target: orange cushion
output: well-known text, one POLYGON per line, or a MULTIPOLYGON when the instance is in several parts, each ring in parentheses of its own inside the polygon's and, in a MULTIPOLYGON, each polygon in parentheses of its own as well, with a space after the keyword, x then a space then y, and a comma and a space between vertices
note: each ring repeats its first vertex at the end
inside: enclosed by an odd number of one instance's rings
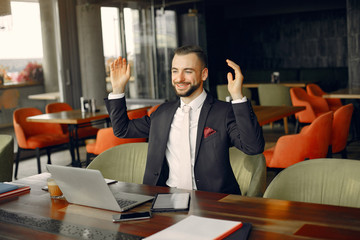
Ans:
POLYGON ((27 148, 29 149, 42 148, 50 146, 63 144, 68 142, 69 140, 68 136, 64 135, 50 134, 40 134, 42 135, 37 135, 29 137, 27 140, 27 148))

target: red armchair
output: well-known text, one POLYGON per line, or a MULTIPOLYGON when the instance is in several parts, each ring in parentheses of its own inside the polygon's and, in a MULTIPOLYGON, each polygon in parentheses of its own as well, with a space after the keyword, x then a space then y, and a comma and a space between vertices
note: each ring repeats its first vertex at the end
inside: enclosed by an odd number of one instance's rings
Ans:
POLYGON ((69 139, 68 135, 63 133, 60 124, 52 123, 43 123, 27 122, 27 117, 43 114, 40 110, 36 108, 18 108, 13 113, 13 122, 15 134, 18 145, 18 149, 15 161, 15 172, 14 177, 17 178, 17 175, 19 164, 20 155, 23 150, 35 150, 37 159, 38 173, 41 173, 40 152, 41 149, 46 149, 48 157, 48 164, 51 164, 50 151, 51 147, 69 143, 69 139))
POLYGON ((347 153, 346 149, 350 126, 354 107, 353 108, 353 104, 347 104, 337 109, 334 113, 334 118, 332 127, 331 146, 331 150, 330 154, 341 153, 342 157, 343 158, 347 158, 347 153))
MULTIPOLYGON (((311 84, 307 84, 306 89, 307 92, 310 96, 314 96, 321 97, 325 94, 326 94, 317 84, 309 83, 311 84)), ((327 103, 330 110, 334 111, 341 107, 343 105, 340 99, 332 98, 326 98, 325 100, 327 103)))
POLYGON ((286 168, 298 162, 303 161, 306 159, 325 158, 328 152, 330 143, 333 118, 333 113, 330 111, 323 114, 318 117, 309 125, 303 128, 300 133, 280 137, 275 146, 264 151, 267 167, 272 168, 286 168))
POLYGON ((290 93, 291 99, 293 106, 304 106, 307 108, 306 109, 302 111, 295 114, 295 116, 297 120, 296 132, 298 132, 299 127, 298 126, 299 123, 305 124, 309 124, 310 123, 314 120, 321 114, 329 111, 329 108, 327 103, 326 100, 321 97, 313 96, 308 95, 306 91, 305 90, 301 88, 296 87, 290 89, 290 93))

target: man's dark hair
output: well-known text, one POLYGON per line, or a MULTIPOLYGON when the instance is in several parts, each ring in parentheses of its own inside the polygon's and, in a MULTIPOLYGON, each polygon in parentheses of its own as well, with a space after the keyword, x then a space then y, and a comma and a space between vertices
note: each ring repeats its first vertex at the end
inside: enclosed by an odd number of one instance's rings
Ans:
POLYGON ((199 59, 203 64, 203 68, 207 68, 207 58, 206 54, 203 49, 199 46, 195 45, 188 45, 180 47, 179 47, 174 50, 174 55, 186 55, 192 53, 196 54, 199 59))

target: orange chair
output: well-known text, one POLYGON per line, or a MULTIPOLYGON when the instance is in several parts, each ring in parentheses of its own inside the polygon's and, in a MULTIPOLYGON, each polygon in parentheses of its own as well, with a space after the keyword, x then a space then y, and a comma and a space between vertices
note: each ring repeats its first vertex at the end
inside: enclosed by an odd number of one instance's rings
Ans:
POLYGON ((342 158, 347 158, 347 153, 346 149, 350 126, 353 112, 354 109, 353 104, 348 104, 341 107, 334 112, 334 117, 332 129, 331 146, 331 152, 328 153, 332 156, 332 154, 339 153, 342 155, 342 158))
POLYGON ((13 122, 15 134, 17 140, 18 146, 18 150, 15 161, 16 165, 14 177, 17 177, 18 168, 19 164, 20 154, 23 150, 36 150, 37 163, 38 169, 38 173, 41 173, 40 152, 41 149, 46 149, 48 157, 48 164, 51 164, 50 153, 51 155, 50 148, 56 146, 69 143, 69 139, 68 135, 63 133, 60 124, 52 123, 43 123, 27 122, 26 118, 30 116, 38 115, 42 114, 41 110, 34 108, 19 108, 14 111, 13 116, 13 122))
POLYGON ((138 118, 140 118, 147 115, 149 107, 143 107, 145 108, 141 108, 132 110, 128 110, 127 113, 130 120, 138 118))
POLYGON ((302 111, 295 114, 296 120, 297 120, 295 130, 295 132, 298 132, 300 123, 304 124, 308 124, 310 123, 323 113, 330 111, 326 101, 326 100, 321 97, 313 96, 308 95, 306 91, 304 89, 297 87, 293 88, 290 88, 290 93, 291 99, 293 106, 304 106, 307 108, 306 109, 302 111))
MULTIPOLYGON (((47 104, 45 109, 46 113, 54 113, 64 111, 70 111, 74 109, 68 104, 63 102, 54 102, 56 103, 51 103, 47 104)), ((82 127, 77 129, 78 137, 79 139, 94 138, 95 138, 96 135, 99 129, 91 126, 86 126, 88 127, 82 127)), ((68 134, 68 128, 67 124, 61 124, 62 129, 64 134, 68 134)))
POLYGON ((158 105, 153 106, 147 110, 147 115, 150 116, 155 110, 156 112, 156 109, 162 104, 158 104, 158 105))
POLYGON ((96 156, 110 148, 115 147, 115 146, 127 143, 140 142, 145 142, 148 140, 145 138, 119 138, 114 135, 112 126, 108 128, 104 128, 99 130, 96 137, 96 141, 92 143, 87 144, 86 147, 87 154, 86 165, 90 164, 91 159, 96 156))
MULTIPOLYGON (((114 135, 112 126, 108 128, 100 129, 97 134, 95 143, 93 142, 86 144, 86 149, 87 153, 86 164, 87 165, 90 163, 92 158, 98 155, 108 149, 115 146, 122 144, 136 142, 146 142, 148 138, 119 138, 114 135)), ((129 110, 128 112, 128 116, 130 120, 137 118, 140 118, 146 115, 147 115, 147 109, 149 108, 140 108, 142 109, 129 110)))
MULTIPOLYGON (((306 89, 307 93, 311 96, 314 96, 321 97, 325 94, 326 94, 317 84, 311 83, 309 84, 307 84, 306 89)), ((332 98, 326 98, 325 100, 327 103, 330 110, 335 111, 343 105, 340 99, 332 98)))
POLYGON ((331 140, 331 132, 333 120, 333 111, 326 112, 318 117, 309 125, 303 128, 299 134, 286 135, 279 138, 275 146, 264 151, 267 167, 272 168, 286 168, 298 162, 304 161, 305 159, 326 158, 331 140))

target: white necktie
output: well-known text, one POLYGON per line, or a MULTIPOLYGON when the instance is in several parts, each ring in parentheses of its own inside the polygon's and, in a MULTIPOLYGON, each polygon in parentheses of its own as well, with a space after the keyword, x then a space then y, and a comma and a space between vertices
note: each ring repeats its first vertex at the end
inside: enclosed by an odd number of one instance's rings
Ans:
POLYGON ((181 141, 183 148, 182 167, 181 166, 182 171, 179 188, 181 188, 191 190, 193 189, 192 184, 191 162, 190 149, 190 125, 189 114, 191 107, 187 105, 184 105, 182 109, 184 113, 183 124, 183 129, 181 137, 181 141))

